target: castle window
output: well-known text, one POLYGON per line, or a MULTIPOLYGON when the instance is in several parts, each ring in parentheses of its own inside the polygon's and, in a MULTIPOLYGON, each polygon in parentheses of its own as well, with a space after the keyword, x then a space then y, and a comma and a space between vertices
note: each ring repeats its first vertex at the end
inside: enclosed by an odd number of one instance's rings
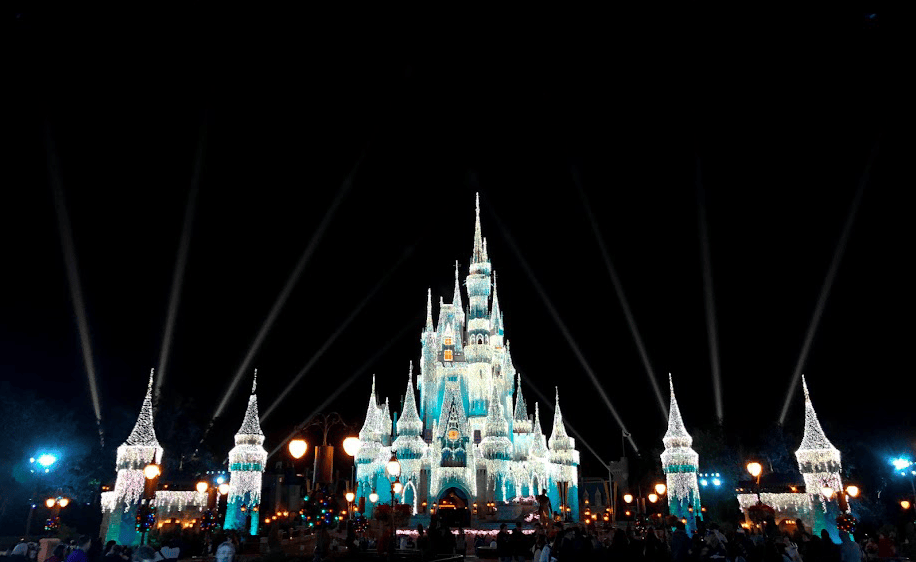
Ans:
POLYGON ((448 337, 444 338, 444 345, 451 346, 449 345, 453 345, 452 339, 451 337, 448 337))
POLYGON ((452 361, 453 359, 453 354, 452 350, 444 350, 444 361, 452 361))
POLYGON ((481 435, 481 430, 474 430, 474 442, 475 444, 479 444, 482 440, 481 435))

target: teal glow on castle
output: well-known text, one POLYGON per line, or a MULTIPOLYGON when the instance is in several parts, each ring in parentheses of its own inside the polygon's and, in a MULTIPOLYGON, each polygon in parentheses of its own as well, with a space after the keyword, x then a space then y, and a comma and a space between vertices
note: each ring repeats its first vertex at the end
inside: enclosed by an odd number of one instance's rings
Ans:
POLYGON ((374 378, 357 456, 357 497, 365 499, 365 513, 371 514, 374 504, 368 499, 373 491, 378 494, 378 504, 391 501, 391 481, 384 468, 394 451, 401 465, 399 502, 410 505, 414 515, 424 517, 434 508, 453 510, 459 519, 510 520, 533 509, 534 498, 546 488, 554 513, 567 506, 571 520, 578 520, 578 475, 579 455, 573 439, 567 435, 557 396, 549 441, 542 430, 538 407, 531 414, 521 391, 521 378, 513 365, 496 289, 496 280, 481 231, 478 197, 472 256, 463 294, 457 264, 455 271, 455 284, 451 304, 439 299, 438 322, 433 322, 432 294, 428 292, 426 325, 420 337, 421 351, 415 391, 411 363, 400 417, 393 417, 387 399, 381 405, 376 395, 374 378), (495 511, 487 505, 494 501, 495 511))

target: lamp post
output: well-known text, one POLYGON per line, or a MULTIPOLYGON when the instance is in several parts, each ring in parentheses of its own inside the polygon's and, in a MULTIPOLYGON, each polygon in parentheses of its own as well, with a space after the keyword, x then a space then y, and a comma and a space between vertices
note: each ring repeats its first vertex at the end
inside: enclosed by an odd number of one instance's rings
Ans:
MULTIPOLYGON (((55 454, 44 453, 29 459, 30 463, 33 467, 30 471, 34 474, 37 470, 38 474, 45 473, 50 473, 51 469, 58 459, 55 454)), ((38 492, 38 481, 36 477, 34 481, 32 493, 29 499, 30 503, 29 512, 27 517, 25 535, 26 539, 30 535, 31 523, 37 504, 33 503, 38 492)))
MULTIPOLYGON (((911 488, 914 498, 914 502, 916 502, 916 463, 915 463, 907 458, 898 458, 892 459, 891 462, 895 469, 901 476, 905 476, 909 473, 911 488)), ((905 511, 909 507, 904 507, 905 511)), ((901 501, 901 506, 904 504, 901 501)))
POLYGON ((755 489, 757 495, 758 503, 762 502, 761 501, 760 492, 760 477, 762 473, 762 465, 757 462, 751 462, 746 465, 747 472, 756 480, 755 489))
POLYGON ((396 539, 395 524, 395 520, 394 516, 396 503, 396 494, 401 492, 402 486, 399 479, 401 471, 401 466, 394 451, 386 466, 386 471, 390 477, 395 477, 391 484, 391 502, 390 506, 391 516, 391 549, 395 548, 394 542, 396 539))
POLYGON ((145 478, 144 492, 141 498, 141 503, 139 511, 141 536, 140 545, 145 544, 146 533, 149 529, 150 524, 149 517, 152 513, 152 508, 151 503, 154 499, 156 489, 161 471, 160 467, 155 464, 149 464, 142 470, 145 478))
POLYGON ((358 437, 349 436, 345 438, 342 443, 345 453, 350 456, 353 460, 351 467, 351 477, 350 482, 351 490, 356 490, 355 481, 355 457, 359 450, 361 443, 358 437))

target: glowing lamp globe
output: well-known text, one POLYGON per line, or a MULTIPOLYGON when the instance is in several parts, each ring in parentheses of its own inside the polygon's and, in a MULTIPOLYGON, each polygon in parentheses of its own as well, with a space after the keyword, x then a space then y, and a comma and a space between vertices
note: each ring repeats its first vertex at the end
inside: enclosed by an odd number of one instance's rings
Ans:
POLYGON ((650 493, 647 497, 650 502, 652 503, 656 503, 658 500, 658 495, 654 493, 650 493))
POLYGON ((660 483, 655 485, 655 490, 658 495, 663 495, 666 493, 666 489, 667 489, 665 484, 660 483))
POLYGON ((57 459, 55 455, 49 454, 41 454, 37 459, 38 464, 42 466, 47 468, 55 463, 57 459))
POLYGON ((207 492, 209 487, 208 483, 204 481, 201 481, 196 484, 196 488, 197 492, 202 494, 207 492))
POLYGON ((759 476, 762 472, 762 465, 756 462, 748 463, 746 467, 748 472, 755 478, 759 476))
POLYGON ((145 477, 149 480, 151 480, 157 477, 162 473, 158 465, 154 464, 149 464, 144 468, 143 473, 145 477))
POLYGON ((827 498, 833 497, 834 491, 832 488, 828 487, 824 487, 822 488, 821 489, 821 493, 827 498))
POLYGON ((860 492, 859 488, 855 485, 851 485, 846 488, 846 492, 849 496, 854 498, 858 496, 860 492))
POLYGON ((49 498, 45 501, 45 505, 49 508, 51 508, 54 506, 55 502, 55 500, 51 498, 49 498))
POLYGON ((343 447, 346 454, 352 457, 358 453, 361 443, 358 437, 348 437, 343 440, 343 447))
POLYGON ((389 475, 395 477, 395 478, 399 477, 401 471, 401 467, 399 462, 395 454, 392 455, 386 466, 386 469, 389 475))
POLYGON ((352 492, 347 492, 345 495, 347 501, 351 503, 353 502, 355 498, 355 494, 352 492))
POLYGON ((291 455, 294 459, 298 459, 302 458, 305 454, 307 450, 307 442, 302 439, 294 439, 289 442, 289 450, 291 455))
POLYGON ((369 494, 369 498, 370 502, 375 503, 378 501, 379 497, 375 490, 374 490, 369 494))
POLYGON ((221 495, 225 495, 228 494, 229 489, 229 485, 225 483, 218 485, 218 490, 221 495))
POLYGON ((900 503, 902 509, 906 510, 910 508, 911 504, 908 500, 902 500, 900 503))
POLYGON ((67 498, 59 498, 57 501, 58 505, 63 508, 67 506, 69 503, 69 499, 67 498))
POLYGON ((393 485, 393 489, 395 494, 400 494, 403 488, 403 485, 398 481, 400 480, 396 480, 393 485))
POLYGON ((628 504, 632 502, 633 500, 633 496, 630 494, 624 494, 623 498, 626 504, 627 503, 628 504))

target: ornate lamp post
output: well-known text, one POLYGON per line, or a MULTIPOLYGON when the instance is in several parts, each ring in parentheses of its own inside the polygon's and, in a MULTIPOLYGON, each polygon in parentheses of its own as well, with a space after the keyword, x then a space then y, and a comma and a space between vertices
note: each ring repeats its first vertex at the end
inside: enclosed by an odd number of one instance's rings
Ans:
POLYGON ((161 470, 158 464, 149 464, 143 470, 143 474, 146 480, 143 497, 141 499, 141 504, 139 509, 141 537, 140 544, 145 544, 145 539, 151 523, 150 517, 153 513, 152 502, 154 501, 156 489, 158 484, 158 478, 161 474, 161 470))
POLYGON ((386 471, 390 477, 395 477, 391 484, 391 544, 394 549, 394 542, 396 538, 395 525, 395 520, 394 516, 396 503, 396 494, 402 490, 402 486, 399 480, 399 476, 401 472, 401 466, 398 460, 395 452, 393 452, 391 457, 386 466, 386 471))

